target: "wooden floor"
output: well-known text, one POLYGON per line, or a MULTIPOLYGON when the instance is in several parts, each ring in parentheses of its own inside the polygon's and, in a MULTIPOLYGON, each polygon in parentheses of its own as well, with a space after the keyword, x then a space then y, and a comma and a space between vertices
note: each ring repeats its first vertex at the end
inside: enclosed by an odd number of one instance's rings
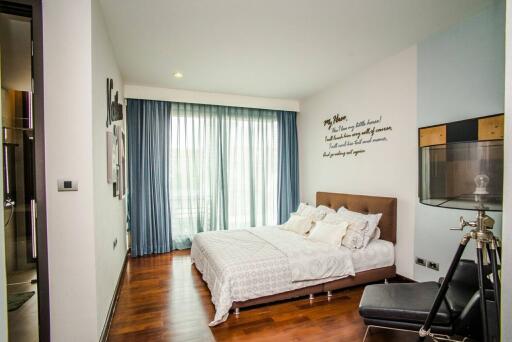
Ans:
MULTIPOLYGON (((171 253, 147 257, 129 259, 118 302, 110 330, 108 341, 114 342, 123 341, 256 341, 362 341, 366 328, 358 313, 358 306, 363 290, 361 286, 335 292, 329 301, 325 295, 318 295, 312 302, 305 298, 252 308, 241 309, 240 317, 231 314, 226 322, 212 328, 208 326, 214 315, 214 307, 210 300, 210 293, 200 274, 191 263, 189 251, 176 251, 171 253)), ((380 340, 375 332, 372 341, 393 341, 388 332, 385 338, 380 340)), ((402 337, 396 341, 404 341, 402 337)))

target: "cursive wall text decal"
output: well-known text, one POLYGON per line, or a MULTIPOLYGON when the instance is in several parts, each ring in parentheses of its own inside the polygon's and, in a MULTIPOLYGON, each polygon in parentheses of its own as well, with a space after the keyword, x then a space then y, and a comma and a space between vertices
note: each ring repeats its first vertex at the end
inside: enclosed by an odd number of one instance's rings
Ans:
POLYGON ((381 115, 378 119, 373 118, 351 122, 347 115, 335 114, 331 117, 323 121, 323 125, 327 128, 328 132, 323 139, 326 144, 327 150, 323 152, 323 157, 327 158, 351 156, 357 156, 365 152, 370 144, 388 141, 387 134, 392 130, 391 126, 383 124, 381 115))

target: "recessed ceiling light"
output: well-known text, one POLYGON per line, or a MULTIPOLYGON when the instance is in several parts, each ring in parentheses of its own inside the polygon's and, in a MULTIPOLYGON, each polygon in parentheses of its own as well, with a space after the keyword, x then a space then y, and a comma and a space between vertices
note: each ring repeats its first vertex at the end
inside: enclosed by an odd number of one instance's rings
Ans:
POLYGON ((179 79, 183 78, 183 74, 180 72, 174 72, 173 75, 174 77, 179 79))

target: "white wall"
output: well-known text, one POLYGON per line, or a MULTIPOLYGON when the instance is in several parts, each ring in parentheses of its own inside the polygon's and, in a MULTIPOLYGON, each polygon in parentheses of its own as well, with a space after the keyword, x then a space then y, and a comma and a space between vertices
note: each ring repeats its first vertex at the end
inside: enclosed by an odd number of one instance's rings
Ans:
POLYGON ((502 341, 512 341, 512 326, 510 323, 510 317, 512 317, 512 135, 512 35, 512 6, 508 5, 506 9, 506 55, 505 64, 506 68, 505 73, 505 110, 506 118, 505 122, 506 126, 505 135, 505 149, 504 192, 503 215, 502 238, 503 245, 502 274, 502 310, 501 314, 502 330, 502 341))
POLYGON ((122 90, 122 82, 105 28, 103 17, 97 0, 80 0, 71 2, 64 0, 48 0, 43 2, 45 114, 45 136, 48 233, 51 319, 51 341, 96 341, 100 338, 126 251, 124 202, 112 196, 112 186, 106 183, 106 77, 115 78, 115 88, 122 90), (64 177, 79 181, 78 192, 57 192, 57 180, 64 177), (118 246, 113 250, 113 241, 117 237, 118 246))
POLYGON ((95 245, 93 187, 93 179, 92 92, 91 31, 91 0, 46 0, 42 2, 43 22, 45 113, 45 137, 47 212, 51 340, 56 342, 65 341, 97 341, 95 245), (78 181, 78 192, 57 192, 57 180, 64 176, 78 181))
POLYGON ((290 99, 267 98, 216 93, 164 88, 151 87, 135 85, 125 85, 125 97, 130 98, 156 100, 191 103, 207 104, 253 108, 294 111, 298 112, 300 110, 299 101, 290 99))
POLYGON ((323 191, 396 197, 398 201, 398 225, 396 253, 397 274, 413 278, 414 213, 416 196, 417 158, 416 105, 416 48, 412 47, 377 64, 345 81, 301 102, 301 110, 298 119, 301 200, 315 203, 315 192, 323 191), (323 158, 322 154, 326 149, 324 139, 326 132, 322 122, 336 113, 346 115, 353 121, 377 118, 382 115, 383 121, 392 126, 392 130, 388 135, 388 141, 375 143, 366 147, 367 151, 359 156, 323 158))
POLYGON ((106 128, 105 122, 107 117, 106 102, 106 78, 114 78, 114 90, 120 90, 120 97, 119 102, 123 104, 123 84, 106 29, 102 12, 98 0, 93 0, 92 5, 92 66, 93 136, 93 152, 94 164, 93 175, 94 197, 95 225, 96 286, 97 306, 97 333, 99 338, 104 327, 110 304, 115 292, 115 288, 127 250, 126 244, 125 213, 124 201, 113 197, 113 184, 107 184, 106 128), (117 238, 117 248, 113 248, 113 240, 117 238))

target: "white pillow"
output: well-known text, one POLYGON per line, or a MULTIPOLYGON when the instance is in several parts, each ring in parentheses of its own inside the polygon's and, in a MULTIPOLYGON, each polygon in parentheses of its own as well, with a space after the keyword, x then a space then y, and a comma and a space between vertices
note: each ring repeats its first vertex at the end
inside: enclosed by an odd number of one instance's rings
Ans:
POLYGON ((329 207, 323 205, 319 205, 316 209, 317 214, 318 213, 321 213, 323 217, 322 219, 329 214, 335 214, 336 212, 337 211, 329 207))
POLYGON ((351 217, 354 222, 365 220, 368 221, 368 226, 367 228, 370 233, 373 234, 382 216, 382 213, 374 214, 364 214, 357 212, 351 211, 344 207, 342 207, 338 209, 338 213, 346 217, 351 217))
POLYGON ((287 230, 302 235, 304 235, 308 233, 312 227, 312 223, 313 223, 312 219, 309 217, 305 217, 295 214, 291 214, 290 218, 289 219, 286 223, 281 226, 281 229, 287 230))
POLYGON ((314 206, 308 205, 304 203, 300 203, 300 204, 295 214, 305 217, 310 217, 314 221, 319 221, 323 219, 327 214, 332 213, 336 213, 336 211, 326 206, 321 205, 315 208, 314 206))
POLYGON ((378 224, 382 215, 381 213, 377 214, 364 214, 351 211, 341 206, 337 213, 341 218, 349 223, 349 227, 347 233, 344 238, 342 243, 347 247, 353 249, 358 249, 366 247, 374 234, 378 224))
POLYGON ((343 236, 347 233, 348 222, 332 223, 328 223, 324 221, 316 222, 316 225, 307 238, 307 239, 315 242, 319 242, 328 244, 340 247, 342 242, 343 236))
POLYGON ((376 240, 380 239, 381 233, 381 231, 379 227, 376 227, 376 228, 373 235, 371 236, 370 241, 375 240, 376 240))
POLYGON ((347 222, 348 224, 348 221, 344 219, 344 216, 335 212, 333 213, 331 213, 327 214, 323 220, 325 222, 327 222, 333 224, 344 222, 347 222))
POLYGON ((346 233, 342 241, 343 245, 351 249, 356 249, 363 248, 364 242, 364 235, 363 231, 367 225, 367 221, 365 220, 354 222, 348 222, 346 215, 338 213, 329 214, 324 218, 323 222, 334 224, 337 224, 343 222, 347 222, 348 228, 346 233))

